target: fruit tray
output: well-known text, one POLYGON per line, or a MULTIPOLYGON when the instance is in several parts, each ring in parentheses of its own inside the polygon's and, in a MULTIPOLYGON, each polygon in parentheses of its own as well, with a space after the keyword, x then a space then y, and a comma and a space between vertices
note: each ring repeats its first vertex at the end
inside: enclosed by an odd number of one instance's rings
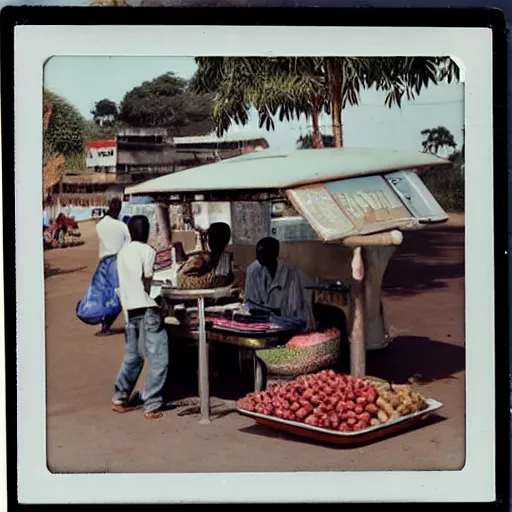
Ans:
POLYGON ((370 427, 364 430, 353 432, 341 432, 326 428, 311 426, 299 422, 283 419, 254 412, 250 412, 239 408, 237 409, 240 414, 253 418, 256 422, 265 426, 299 436, 326 443, 339 445, 358 444, 366 443, 398 432, 406 429, 422 421, 434 412, 443 407, 442 403, 430 398, 425 398, 428 405, 426 409, 402 417, 377 426, 370 427))

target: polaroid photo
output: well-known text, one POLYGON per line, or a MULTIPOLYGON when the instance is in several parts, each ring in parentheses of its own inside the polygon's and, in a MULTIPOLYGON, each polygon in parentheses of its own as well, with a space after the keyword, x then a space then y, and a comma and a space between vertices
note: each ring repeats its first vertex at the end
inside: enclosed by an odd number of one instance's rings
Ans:
POLYGON ((3 65, 14 64, 14 77, 2 73, 4 153, 4 171, 14 164, 14 183, 3 190, 15 197, 16 345, 7 351, 8 387, 17 379, 17 462, 19 503, 136 503, 491 502, 504 495, 496 467, 509 459, 496 445, 507 442, 508 426, 496 419, 509 402, 506 338, 497 340, 498 325, 507 332, 506 207, 506 178, 494 171, 504 161, 505 116, 497 106, 506 91, 498 83, 504 58, 503 21, 495 10, 415 12, 351 11, 337 18, 320 10, 258 11, 228 23, 219 10, 104 9, 36 9, 6 9, 2 34, 3 65))

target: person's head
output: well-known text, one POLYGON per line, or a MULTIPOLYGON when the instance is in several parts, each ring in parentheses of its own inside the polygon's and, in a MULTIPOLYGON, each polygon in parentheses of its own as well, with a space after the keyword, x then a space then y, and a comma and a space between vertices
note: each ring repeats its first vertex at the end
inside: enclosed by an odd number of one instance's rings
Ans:
POLYGON ((261 265, 266 267, 275 263, 279 256, 279 250, 280 246, 278 240, 272 237, 267 237, 262 239, 257 243, 256 250, 256 259, 261 265))
POLYGON ((111 217, 115 219, 118 219, 122 206, 122 201, 117 197, 113 197, 109 202, 107 214, 111 217))
POLYGON ((149 221, 147 217, 143 215, 136 215, 131 217, 128 223, 128 227, 130 234, 131 240, 143 243, 147 243, 149 236, 150 226, 149 221))
POLYGON ((231 229, 229 225, 223 222, 217 222, 211 224, 208 230, 208 243, 210 250, 214 253, 222 253, 228 245, 231 238, 231 229))

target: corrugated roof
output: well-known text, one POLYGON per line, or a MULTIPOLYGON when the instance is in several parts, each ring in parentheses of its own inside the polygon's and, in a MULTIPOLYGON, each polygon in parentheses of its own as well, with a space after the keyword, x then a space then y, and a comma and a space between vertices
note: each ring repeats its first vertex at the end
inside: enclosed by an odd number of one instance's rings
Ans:
POLYGON ((166 192, 187 192, 237 190, 254 190, 292 188, 301 185, 347 178, 356 176, 416 168, 421 167, 448 164, 447 160, 426 153, 370 148, 328 148, 330 149, 299 150, 286 154, 279 154, 267 150, 248 154, 227 160, 190 169, 174 174, 153 179, 127 189, 126 194, 140 194, 166 192))
POLYGON ((213 143, 234 142, 262 141, 266 142, 266 138, 261 134, 250 134, 238 133, 234 132, 236 133, 229 134, 219 138, 213 135, 201 136, 179 137, 174 137, 173 140, 175 144, 213 143))

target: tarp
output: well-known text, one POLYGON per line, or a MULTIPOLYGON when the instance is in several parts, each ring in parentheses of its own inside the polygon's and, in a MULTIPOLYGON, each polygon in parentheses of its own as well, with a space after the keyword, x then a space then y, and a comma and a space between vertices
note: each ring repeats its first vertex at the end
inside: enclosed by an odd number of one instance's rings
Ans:
POLYGON ((78 303, 76 307, 76 313, 78 318, 85 323, 91 325, 99 324, 105 317, 118 315, 121 311, 121 304, 116 291, 119 285, 118 280, 116 260, 116 256, 108 256, 100 261, 94 274, 90 285, 84 297, 78 303))

